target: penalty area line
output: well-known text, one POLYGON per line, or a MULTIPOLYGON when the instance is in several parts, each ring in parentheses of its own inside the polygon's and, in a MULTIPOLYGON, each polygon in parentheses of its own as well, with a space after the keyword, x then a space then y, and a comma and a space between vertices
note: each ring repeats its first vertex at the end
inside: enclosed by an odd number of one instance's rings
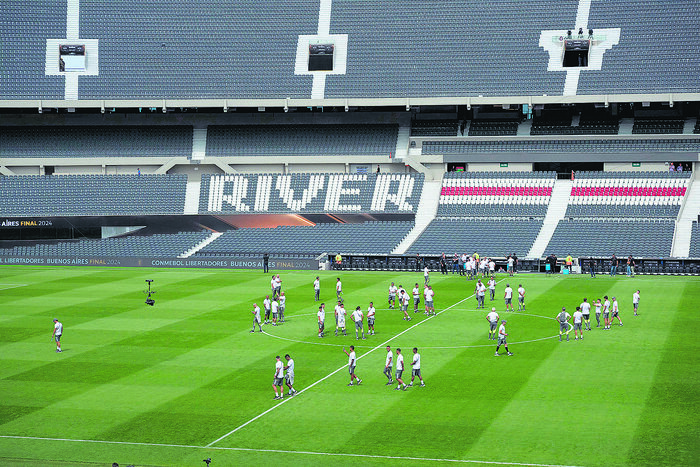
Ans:
POLYGON ((466 459, 427 458, 423 457, 395 456, 349 453, 334 453, 311 451, 303 451, 230 447, 202 446, 192 445, 137 442, 59 438, 24 436, 0 435, 0 438, 8 439, 31 440, 102 444, 136 446, 181 448, 247 452, 302 455, 327 456, 384 459, 411 461, 456 463, 519 466, 548 467, 578 467, 572 465, 550 464, 497 461, 466 459))
MULTIPOLYGON (((226 438, 267 414, 319 384, 346 368, 348 364, 342 366, 303 389, 293 396, 290 396, 244 423, 227 433, 206 445, 205 447, 210 447, 226 438)), ((473 297, 475 294, 466 297, 450 306, 423 320, 416 323, 374 347, 355 359, 358 360, 383 347, 402 335, 420 325, 430 321, 430 320, 473 297)), ((506 279, 501 279, 501 281, 506 279)))

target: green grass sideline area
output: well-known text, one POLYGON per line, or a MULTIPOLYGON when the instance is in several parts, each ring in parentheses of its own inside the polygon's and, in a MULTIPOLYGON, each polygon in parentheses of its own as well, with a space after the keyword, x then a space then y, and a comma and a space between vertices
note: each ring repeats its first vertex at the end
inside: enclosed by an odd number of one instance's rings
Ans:
POLYGON ((423 274, 400 272, 340 272, 347 310, 374 300, 377 310, 376 335, 357 341, 348 320, 348 336, 334 337, 333 309, 337 272, 281 272, 287 305, 285 325, 263 327, 265 333, 250 334, 252 303, 269 293, 270 275, 258 271, 62 268, 12 266, 0 270, 0 465, 151 465, 196 466, 209 456, 213 465, 454 465, 456 460, 475 465, 573 465, 577 466, 700 465, 697 427, 700 281, 695 277, 607 277, 520 275, 514 278, 498 277, 496 302, 486 298, 487 311, 475 310, 474 283, 457 276, 431 273, 437 317, 414 314, 412 322, 402 320, 400 311, 386 309, 387 290, 392 280, 410 290, 423 274), (618 296, 624 326, 607 331, 595 327, 580 341, 559 342, 555 316, 564 305, 571 314, 584 297, 591 299, 618 296), (395 392, 382 373, 387 345, 402 348, 408 364, 412 347, 419 347, 426 387, 395 392), (272 381, 276 354, 295 358, 297 397, 273 400, 272 381), (495 357, 485 316, 492 304, 507 322, 509 346, 514 355, 495 357), (505 314, 502 296, 506 282, 526 288, 526 312, 505 314), (321 275, 321 298, 327 305, 327 338, 318 339, 312 281, 321 275), (341 349, 355 343, 361 386, 348 387, 347 358, 341 349), (64 323, 63 353, 56 353, 51 338, 54 317, 64 323), (144 305, 145 279, 154 279, 156 307, 144 305), (632 293, 641 289, 640 317, 632 317, 632 293))

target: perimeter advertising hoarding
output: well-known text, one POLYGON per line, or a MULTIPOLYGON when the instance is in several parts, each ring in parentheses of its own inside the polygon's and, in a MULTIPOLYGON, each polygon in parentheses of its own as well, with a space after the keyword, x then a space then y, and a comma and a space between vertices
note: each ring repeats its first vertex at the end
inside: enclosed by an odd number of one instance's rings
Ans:
MULTIPOLYGON (((60 257, 50 256, 16 256, 0 256, 0 265, 31 265, 54 266, 90 266, 113 267, 150 267, 173 268, 209 268, 232 269, 263 269, 262 257, 258 256, 227 258, 158 258, 136 257, 103 257, 81 256, 60 257)), ((288 258, 271 256, 269 262, 269 270, 318 270, 318 261, 314 259, 288 258)))

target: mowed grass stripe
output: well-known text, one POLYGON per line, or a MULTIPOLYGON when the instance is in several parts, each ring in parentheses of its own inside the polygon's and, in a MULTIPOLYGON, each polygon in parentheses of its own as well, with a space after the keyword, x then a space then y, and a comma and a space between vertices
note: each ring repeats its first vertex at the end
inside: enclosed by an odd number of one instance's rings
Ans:
MULTIPOLYGON (((511 440, 503 448, 508 460, 525 456, 533 462, 569 463, 579 465, 621 465, 625 463, 626 448, 648 388, 648 377, 658 356, 656 347, 650 349, 644 358, 640 358, 640 351, 646 350, 637 345, 646 340, 662 346, 667 328, 662 327, 656 335, 647 328, 650 323, 635 321, 630 312, 631 296, 619 292, 628 286, 616 279, 596 280, 597 291, 603 295, 618 296, 624 327, 614 326, 609 332, 593 326, 593 331, 586 333, 584 341, 574 341, 573 331, 569 342, 555 343, 558 348, 537 368, 532 370, 530 381, 508 404, 477 443, 466 455, 478 458, 493 452, 492 441, 496 436, 511 440), (564 444, 569 445, 571 437, 578 437, 579 433, 594 434, 614 434, 615 450, 603 449, 556 449, 561 436, 564 444)), ((593 283, 584 277, 561 279, 563 287, 568 287, 560 297, 578 304, 582 298, 581 292, 588 294, 593 283)), ((646 293, 646 306, 653 307, 664 299, 646 293)), ((645 292, 644 282, 635 283, 645 292)))
POLYGON ((667 307, 640 307, 640 318, 655 317, 659 327, 672 323, 658 363, 647 399, 628 453, 628 460, 631 465, 647 465, 651 466, 672 465, 700 465, 700 448, 698 444, 700 433, 697 422, 698 402, 700 398, 700 383, 697 376, 697 356, 700 349, 700 342, 696 336, 696 331, 700 326, 700 315, 695 311, 700 300, 700 281, 696 283, 688 283, 683 287, 677 287, 678 293, 671 294, 682 298, 674 316, 669 316, 667 307))

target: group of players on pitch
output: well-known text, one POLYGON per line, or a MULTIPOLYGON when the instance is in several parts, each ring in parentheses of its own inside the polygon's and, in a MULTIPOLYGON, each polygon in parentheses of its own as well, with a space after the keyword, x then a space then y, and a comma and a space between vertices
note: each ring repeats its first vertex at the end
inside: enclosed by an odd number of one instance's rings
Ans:
MULTIPOLYGON (((420 387, 426 387, 421 374, 421 357, 416 347, 413 348, 413 358, 411 363, 412 369, 411 379, 408 385, 402 379, 404 368, 404 358, 400 348, 396 348, 396 356, 395 360, 390 346, 386 345, 387 352, 383 374, 388 378, 387 387, 394 384, 392 369, 395 361, 396 365, 396 370, 395 374, 396 378, 397 386, 394 390, 405 390, 413 385, 414 380, 417 376, 420 382, 420 387)), ((363 381, 355 374, 357 359, 354 348, 351 344, 349 353, 343 346, 343 351, 348 357, 348 364, 350 379, 348 386, 360 385, 363 381)))
MULTIPOLYGON (((585 297, 582 303, 576 307, 573 317, 567 312, 564 306, 561 312, 556 316, 556 320, 560 323, 559 341, 562 342, 562 336, 566 335, 566 341, 569 341, 569 333, 571 329, 569 323, 573 318, 573 328, 575 335, 575 340, 583 339, 583 330, 591 331, 590 317, 591 305, 585 297)), ((603 330, 610 330, 615 319, 618 319, 618 326, 623 326, 620 316, 620 312, 617 298, 613 296, 611 302, 606 294, 602 299, 597 299, 594 304, 595 308, 595 316, 597 323, 596 327, 601 327, 601 314, 603 319, 603 330)), ((640 297, 640 290, 637 290, 633 293, 632 300, 634 316, 638 316, 638 309, 640 297)))

